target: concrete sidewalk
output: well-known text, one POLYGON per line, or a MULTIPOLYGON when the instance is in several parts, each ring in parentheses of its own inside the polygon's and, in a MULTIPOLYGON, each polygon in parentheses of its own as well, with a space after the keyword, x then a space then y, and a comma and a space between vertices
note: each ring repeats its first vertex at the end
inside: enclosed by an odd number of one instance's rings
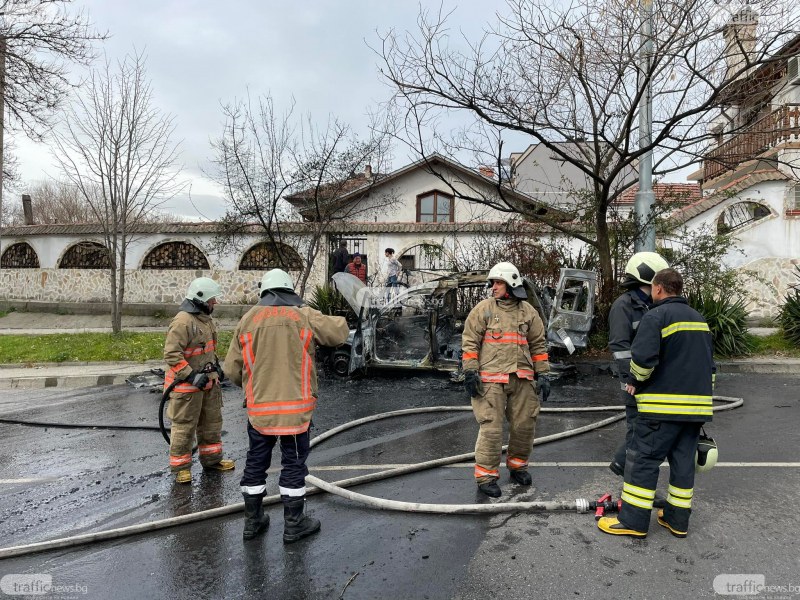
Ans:
MULTIPOLYGON (((0 335, 16 334, 21 335, 44 335, 62 333, 96 333, 111 332, 110 315, 70 314, 65 314, 22 312, 11 312, 0 318, 0 335)), ((122 315, 122 329, 127 332, 148 332, 165 333, 172 318, 166 317, 122 315)), ((233 330, 238 322, 237 318, 215 318, 218 328, 224 330, 233 330)))

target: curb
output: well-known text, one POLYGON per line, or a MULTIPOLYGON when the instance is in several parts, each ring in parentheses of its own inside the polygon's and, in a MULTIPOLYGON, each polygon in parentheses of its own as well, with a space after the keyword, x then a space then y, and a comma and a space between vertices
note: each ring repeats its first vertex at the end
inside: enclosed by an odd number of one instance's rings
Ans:
POLYGON ((27 377, 5 378, 0 378, 0 390, 17 389, 35 389, 58 388, 74 389, 123 384, 133 374, 106 374, 102 375, 88 375, 27 377))
MULTIPOLYGON (((0 390, 17 389, 41 389, 56 388, 75 389, 124 384, 132 376, 147 372, 154 367, 163 366, 163 361, 149 361, 145 363, 116 363, 121 372, 83 375, 79 374, 62 375, 52 374, 60 367, 81 367, 108 366, 109 363, 94 362, 72 363, 43 363, 35 366, 50 368, 50 374, 3 377, 3 370, 18 367, 18 365, 0 365, 0 390)), ((791 375, 800 376, 800 359, 734 360, 722 361, 717 362, 718 373, 733 374, 746 374, 750 373, 791 375)), ((581 374, 591 375, 609 371, 608 360, 592 360, 573 363, 581 374)))

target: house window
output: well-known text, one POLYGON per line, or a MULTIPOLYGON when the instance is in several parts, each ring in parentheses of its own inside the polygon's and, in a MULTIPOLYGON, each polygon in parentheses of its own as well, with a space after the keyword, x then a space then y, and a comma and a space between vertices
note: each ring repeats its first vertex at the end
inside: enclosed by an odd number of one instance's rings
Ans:
POLYGON ((771 215, 771 211, 768 207, 757 202, 747 200, 730 205, 720 215, 717 221, 718 234, 726 234, 741 228, 749 224, 767 217, 771 215))
POLYGON ((298 253, 292 248, 285 244, 277 243, 261 242, 250 248, 243 256, 239 265, 239 270, 265 270, 275 268, 298 271, 303 269, 302 261, 298 253))
POLYGON ((110 268, 110 254, 107 248, 101 244, 95 242, 83 241, 72 246, 64 253, 59 264, 59 268, 64 269, 106 269, 110 268))
POLYGON ((454 200, 453 196, 445 194, 439 191, 433 191, 422 194, 417 197, 417 217, 416 221, 422 223, 445 222, 454 222, 454 200))
POLYGON ((207 258, 198 248, 191 244, 184 242, 168 242, 159 245, 149 252, 142 264, 142 269, 169 269, 208 270, 210 267, 207 258))
POLYGON ((0 266, 5 269, 10 268, 39 268, 40 266, 37 254, 33 248, 26 242, 19 242, 11 245, 4 251, 0 260, 0 266))

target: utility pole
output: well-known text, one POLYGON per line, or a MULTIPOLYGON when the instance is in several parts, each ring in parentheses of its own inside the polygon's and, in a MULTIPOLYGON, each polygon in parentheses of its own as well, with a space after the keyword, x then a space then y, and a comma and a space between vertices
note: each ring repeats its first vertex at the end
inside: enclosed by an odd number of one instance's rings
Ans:
MULTIPOLYGON (((651 145, 652 133, 652 108, 651 85, 649 77, 653 50, 652 29, 652 21, 653 13, 652 0, 641 0, 641 15, 642 21, 641 40, 640 75, 646 79, 645 88, 640 101, 639 112, 639 145, 641 149, 651 145)), ((652 171, 653 165, 652 150, 647 150, 641 157, 639 165, 639 188, 635 198, 635 212, 637 227, 639 231, 635 241, 635 251, 655 251, 655 230, 652 218, 652 209, 655 201, 655 197, 652 186, 652 171)))

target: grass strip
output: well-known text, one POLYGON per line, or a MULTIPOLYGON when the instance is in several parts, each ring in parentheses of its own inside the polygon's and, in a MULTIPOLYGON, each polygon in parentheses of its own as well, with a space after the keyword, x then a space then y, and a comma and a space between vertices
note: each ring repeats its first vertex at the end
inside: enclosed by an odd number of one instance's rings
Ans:
MULTIPOLYGON (((122 332, 118 334, 108 333, 51 334, 47 335, 0 335, 0 363, 9 364, 78 362, 128 361, 137 362, 162 359, 166 331, 162 333, 146 333, 122 332)), ((224 359, 232 336, 232 331, 219 331, 217 355, 224 359)))

